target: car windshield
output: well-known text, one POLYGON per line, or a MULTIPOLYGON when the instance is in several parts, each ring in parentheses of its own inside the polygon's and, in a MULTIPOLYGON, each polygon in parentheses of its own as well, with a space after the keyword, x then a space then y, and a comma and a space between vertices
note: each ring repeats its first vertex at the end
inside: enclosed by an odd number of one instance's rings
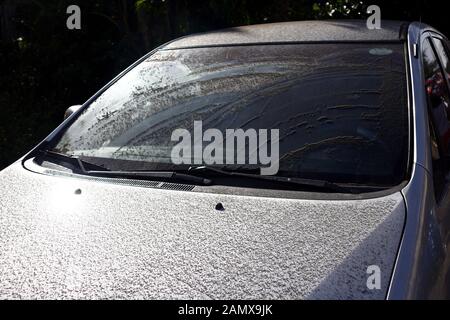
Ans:
MULTIPOLYGON (((408 119, 406 70, 403 43, 330 43, 326 44, 299 44, 232 46, 159 50, 132 69, 91 103, 52 145, 52 150, 64 154, 93 159, 116 160, 128 170, 142 170, 152 168, 176 169, 184 166, 174 162, 172 151, 180 141, 172 139, 175 131, 181 129, 191 133, 193 147, 207 148, 209 141, 197 133, 195 124, 201 123, 201 130, 216 129, 226 135, 228 129, 257 130, 279 130, 279 169, 276 175, 313 179, 322 179, 334 182, 389 186, 397 185, 405 179, 408 154, 408 119)), ((255 168, 260 165, 246 161, 232 164, 224 160, 219 168, 238 171, 255 168)), ((195 157, 193 152, 187 156, 195 165, 212 164, 208 159, 195 157)), ((257 150, 249 150, 244 157, 247 161, 257 150)), ((223 157, 229 152, 223 142, 223 157)))

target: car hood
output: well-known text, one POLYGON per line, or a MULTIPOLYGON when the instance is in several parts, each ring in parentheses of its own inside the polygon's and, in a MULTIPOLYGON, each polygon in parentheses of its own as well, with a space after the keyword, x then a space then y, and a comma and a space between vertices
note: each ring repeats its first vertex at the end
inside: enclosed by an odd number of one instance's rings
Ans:
POLYGON ((95 181, 50 176, 27 171, 19 162, 0 173, 0 298, 63 299, 68 298, 171 299, 382 299, 386 297, 405 218, 404 203, 400 192, 376 199, 339 201, 287 199, 202 193, 118 185, 95 181), (381 289, 368 290, 368 267, 373 265, 380 267, 381 289), (214 208, 220 201, 226 210, 219 211, 214 208))

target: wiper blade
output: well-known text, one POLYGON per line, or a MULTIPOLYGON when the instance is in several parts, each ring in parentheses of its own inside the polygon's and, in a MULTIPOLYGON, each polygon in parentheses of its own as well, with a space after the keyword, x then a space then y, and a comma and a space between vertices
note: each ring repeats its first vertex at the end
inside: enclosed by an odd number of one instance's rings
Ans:
POLYGON ((230 171, 208 166, 199 166, 197 167, 190 167, 188 170, 189 173, 202 172, 214 172, 222 175, 240 177, 258 180, 260 180, 283 184, 293 185, 301 187, 310 187, 317 188, 323 190, 327 190, 340 193, 354 193, 352 188, 348 187, 344 187, 335 183, 324 180, 305 179, 301 178, 280 176, 268 176, 256 174, 239 172, 240 171, 230 171))
POLYGON ((109 171, 108 169, 102 166, 83 160, 78 157, 65 154, 53 151, 47 150, 40 150, 40 151, 44 156, 48 156, 52 158, 57 160, 61 160, 69 163, 74 166, 76 166, 81 173, 89 172, 85 168, 87 167, 94 168, 98 170, 105 171, 109 171))
POLYGON ((210 179, 172 171, 113 171, 106 168, 81 159, 78 157, 47 150, 41 151, 44 155, 67 162, 77 167, 79 169, 74 173, 80 173, 85 175, 94 176, 125 178, 138 178, 170 180, 183 181, 191 183, 195 183, 205 185, 209 185, 213 182, 210 179), (88 170, 87 167, 96 169, 94 170, 88 170))
POLYGON ((90 175, 101 176, 105 177, 130 178, 143 178, 152 179, 175 180, 182 181, 199 184, 206 185, 210 185, 212 182, 212 180, 205 178, 173 171, 86 171, 85 174, 90 175))

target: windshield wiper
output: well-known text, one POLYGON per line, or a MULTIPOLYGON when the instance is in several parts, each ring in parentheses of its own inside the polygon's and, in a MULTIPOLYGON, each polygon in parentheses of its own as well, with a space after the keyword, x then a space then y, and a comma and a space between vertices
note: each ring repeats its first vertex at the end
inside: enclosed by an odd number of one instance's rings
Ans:
POLYGON ((171 171, 114 171, 102 166, 88 162, 77 157, 46 150, 47 151, 40 151, 45 155, 57 160, 61 160, 77 167, 78 170, 72 170, 76 173, 92 176, 112 177, 121 178, 126 178, 130 179, 134 178, 157 179, 174 181, 181 181, 205 185, 209 185, 213 182, 209 179, 188 174, 171 171), (91 168, 95 170, 86 169, 88 168, 91 168))
POLYGON ((237 171, 230 171, 208 166, 199 166, 195 167, 190 167, 187 172, 194 174, 197 173, 212 172, 220 174, 226 176, 230 176, 241 177, 251 179, 267 181, 282 184, 292 185, 301 187, 314 188, 340 193, 354 193, 353 189, 349 187, 345 187, 329 181, 323 180, 306 179, 302 178, 279 176, 268 176, 250 173, 245 173, 237 171))
POLYGON ((94 168, 97 170, 105 171, 109 171, 108 169, 102 166, 83 160, 78 157, 65 154, 53 151, 47 150, 40 150, 40 153, 45 157, 49 157, 55 160, 58 160, 58 164, 62 165, 61 162, 65 162, 70 164, 78 169, 77 171, 81 172, 82 173, 88 172, 87 168, 85 167, 94 168))
POLYGON ((84 172, 84 174, 91 175, 106 177, 127 178, 131 179, 134 178, 138 178, 170 180, 182 181, 186 182, 199 184, 204 185, 208 185, 212 184, 212 180, 205 178, 173 171, 91 171, 93 170, 84 172))

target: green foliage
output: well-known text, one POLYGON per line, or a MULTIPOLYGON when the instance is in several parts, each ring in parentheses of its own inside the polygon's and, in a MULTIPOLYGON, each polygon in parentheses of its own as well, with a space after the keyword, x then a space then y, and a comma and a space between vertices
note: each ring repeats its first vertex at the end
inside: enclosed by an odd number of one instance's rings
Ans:
POLYGON ((315 3, 313 6, 313 10, 316 16, 322 18, 360 18, 364 16, 365 8, 366 7, 362 1, 358 0, 338 0, 334 1, 328 1, 324 3, 315 3))

